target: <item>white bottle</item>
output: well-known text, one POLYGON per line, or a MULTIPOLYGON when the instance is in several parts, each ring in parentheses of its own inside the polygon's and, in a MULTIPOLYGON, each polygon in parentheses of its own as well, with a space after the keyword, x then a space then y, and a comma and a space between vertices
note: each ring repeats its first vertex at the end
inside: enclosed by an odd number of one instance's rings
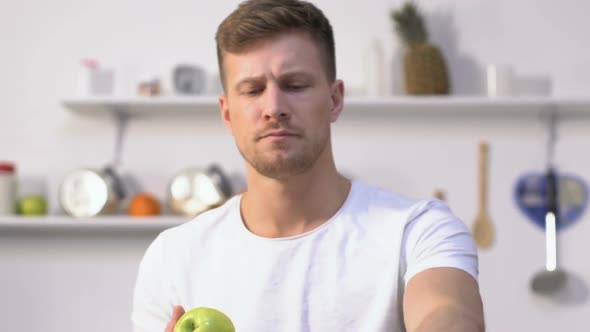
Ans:
POLYGON ((14 164, 7 162, 0 162, 0 215, 12 215, 16 214, 17 185, 16 172, 14 164))
POLYGON ((386 68, 385 64, 383 47, 379 40, 374 39, 367 48, 364 60, 364 81, 365 91, 367 96, 383 96, 385 93, 385 72, 386 68))
POLYGON ((404 76, 404 48, 398 40, 394 39, 393 42, 391 53, 388 63, 389 63, 389 67, 387 70, 388 77, 386 78, 387 82, 386 94, 391 95, 398 96, 406 94, 404 76))

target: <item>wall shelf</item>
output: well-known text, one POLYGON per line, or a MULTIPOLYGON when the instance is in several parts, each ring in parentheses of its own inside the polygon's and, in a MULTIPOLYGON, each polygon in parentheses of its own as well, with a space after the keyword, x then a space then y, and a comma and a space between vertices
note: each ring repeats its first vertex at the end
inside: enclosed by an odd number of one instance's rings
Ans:
POLYGON ((161 115, 165 116, 168 114, 207 113, 215 113, 218 109, 218 104, 217 97, 211 96, 181 97, 183 96, 171 97, 163 97, 133 97, 129 98, 117 97, 96 97, 67 99, 62 102, 66 109, 79 114, 90 115, 98 115, 106 113, 119 112, 123 112, 133 116, 144 115, 161 115))
POLYGON ((68 216, 0 216, 0 232, 11 230, 15 231, 22 230, 103 230, 111 231, 124 230, 145 230, 160 231, 172 227, 177 226, 191 219, 190 217, 174 216, 140 217, 120 216, 102 216, 86 218, 76 218, 68 216))
MULTIPOLYGON (((474 96, 426 96, 420 97, 402 96, 400 97, 345 97, 345 114, 352 114, 374 113, 386 115, 394 114, 421 114, 462 115, 536 115, 549 111, 556 111, 559 115, 572 116, 590 116, 590 97, 508 97, 494 98, 474 96)), ((132 116, 155 115, 160 116, 186 114, 218 114, 218 99, 214 96, 198 96, 194 97, 178 96, 162 96, 160 97, 98 97, 66 99, 62 102, 66 109, 79 114, 98 115, 106 113, 119 112, 132 116)))
MULTIPOLYGON (((344 117, 363 117, 368 116, 380 119, 387 116, 444 117, 498 117, 509 120, 518 117, 539 117, 550 114, 562 117, 581 117, 590 118, 590 97, 511 97, 493 98, 473 96, 442 96, 358 97, 346 96, 345 101, 344 117)), ((148 116, 165 117, 169 115, 196 115, 219 116, 218 98, 214 96, 198 96, 192 97, 180 96, 136 97, 108 97, 75 98, 62 100, 62 104, 68 111, 85 116, 114 116, 117 120, 115 152, 114 160, 119 160, 118 156, 125 134, 126 125, 128 118, 148 116)), ((63 229, 116 231, 121 230, 162 230, 179 225, 190 218, 167 216, 137 219, 126 216, 109 216, 79 219, 55 216, 36 218, 14 217, 4 218, 0 216, 0 231, 7 230, 63 229)))

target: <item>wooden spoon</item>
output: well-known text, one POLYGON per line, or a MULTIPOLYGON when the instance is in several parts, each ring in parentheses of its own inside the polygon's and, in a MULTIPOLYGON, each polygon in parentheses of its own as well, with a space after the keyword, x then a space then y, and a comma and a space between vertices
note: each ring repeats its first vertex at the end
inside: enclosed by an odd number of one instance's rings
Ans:
POLYGON ((487 176, 488 152, 489 148, 487 142, 482 142, 479 146, 479 209, 473 225, 473 233, 475 241, 478 247, 484 249, 490 248, 494 241, 494 230, 488 210, 487 205, 487 176))

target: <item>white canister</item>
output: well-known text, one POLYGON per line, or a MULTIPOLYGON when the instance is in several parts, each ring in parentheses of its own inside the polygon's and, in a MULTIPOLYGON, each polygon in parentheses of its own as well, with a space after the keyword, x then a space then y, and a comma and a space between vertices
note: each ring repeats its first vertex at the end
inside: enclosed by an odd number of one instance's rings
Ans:
POLYGON ((16 214, 17 186, 16 172, 16 168, 14 164, 9 162, 0 162, 0 215, 11 215, 16 214))
POLYGON ((501 64, 490 64, 486 66, 486 81, 487 93, 488 97, 504 97, 513 95, 513 72, 510 66, 501 64))

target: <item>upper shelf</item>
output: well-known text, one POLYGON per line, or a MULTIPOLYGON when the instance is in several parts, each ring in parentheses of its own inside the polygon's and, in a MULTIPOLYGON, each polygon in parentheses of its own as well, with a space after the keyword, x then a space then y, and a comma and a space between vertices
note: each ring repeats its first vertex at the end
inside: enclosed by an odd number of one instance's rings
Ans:
MULTIPOLYGON (((388 97, 350 97, 346 96, 344 114, 370 113, 389 114, 433 114, 482 115, 486 114, 519 115, 535 115, 552 110, 561 115, 590 116, 590 97, 507 97, 495 98, 475 96, 410 96, 388 97)), ((188 114, 200 113, 217 114, 218 110, 218 98, 214 96, 197 96, 193 97, 181 96, 136 97, 125 97, 103 97, 77 98, 63 100, 63 105, 71 111, 82 114, 90 114, 94 115, 116 111, 125 112, 131 115, 147 115, 188 114)))
POLYGON ((67 99, 63 101, 63 105, 68 109, 77 113, 84 114, 99 114, 107 112, 119 111, 126 112, 131 115, 165 115, 171 113, 186 113, 205 112, 212 113, 218 109, 218 101, 217 97, 211 96, 197 96, 193 97, 175 96, 147 97, 134 97, 126 98, 124 97, 95 97, 67 99))

